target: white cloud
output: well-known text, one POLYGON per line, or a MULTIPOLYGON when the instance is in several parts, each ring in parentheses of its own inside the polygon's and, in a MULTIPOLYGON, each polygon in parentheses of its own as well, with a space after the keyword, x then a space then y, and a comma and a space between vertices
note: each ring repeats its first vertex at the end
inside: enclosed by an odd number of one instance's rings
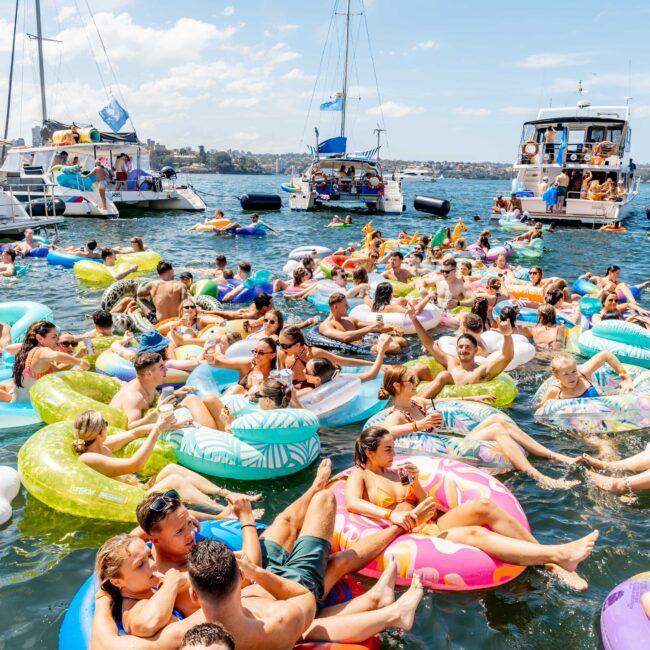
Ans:
POLYGON ((574 66, 587 64, 591 60, 589 55, 585 53, 570 53, 550 52, 544 53, 531 54, 516 64, 520 67, 531 69, 553 68, 574 66))
MULTIPOLYGON (((11 47, 13 31, 13 23, 0 17, 0 52, 11 52, 11 47)), ((18 39, 18 32, 17 35, 17 43, 19 42, 18 39)))
POLYGON ((367 110, 366 113, 371 116, 381 116, 382 114, 386 117, 401 118, 411 115, 424 112, 425 111, 424 107, 407 105, 391 101, 387 101, 378 106, 373 107, 367 110))
POLYGON ((533 108, 528 107, 516 106, 508 106, 497 109, 501 112, 510 115, 535 115, 537 110, 533 108))
POLYGON ((224 89, 229 92, 237 92, 254 95, 261 94, 270 89, 270 82, 263 80, 254 81, 247 77, 228 83, 224 89))
POLYGON ((310 81, 315 79, 315 75, 309 75, 299 68, 294 68, 285 74, 280 78, 286 80, 305 81, 310 81))
POLYGON ((412 49, 431 49, 439 47, 437 43, 435 41, 431 40, 427 40, 427 41, 417 43, 412 49))
POLYGON ((232 6, 226 6, 223 10, 222 12, 223 16, 227 17, 232 16, 235 12, 235 8, 232 6))
POLYGON ((78 12, 73 6, 69 5, 62 6, 57 15, 56 18, 57 21, 62 22, 68 21, 72 18, 76 18, 78 12))
POLYGON ((650 105, 641 105, 633 106, 632 113, 634 118, 650 118, 650 105))
POLYGON ((459 115, 474 117, 481 117, 489 115, 490 111, 484 108, 478 108, 462 107, 463 106, 454 108, 452 112, 459 115))
POLYGON ((273 63, 279 63, 291 61, 301 57, 300 53, 286 49, 286 44, 282 42, 278 42, 266 53, 262 53, 266 61, 273 63))
POLYGON ((278 25, 277 29, 280 31, 286 32, 291 31, 295 31, 300 29, 304 26, 297 24, 284 24, 282 25, 278 25))
POLYGON ((260 99, 252 97, 249 98, 227 98, 222 100, 218 102, 217 106, 220 108, 250 108, 260 103, 260 99))

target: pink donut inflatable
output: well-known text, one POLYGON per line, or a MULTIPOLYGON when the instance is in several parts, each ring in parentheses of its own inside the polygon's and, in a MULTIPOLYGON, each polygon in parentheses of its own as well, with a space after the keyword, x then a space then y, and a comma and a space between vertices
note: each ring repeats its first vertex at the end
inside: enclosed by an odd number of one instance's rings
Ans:
MULTIPOLYGON (((380 556, 362 570, 361 574, 377 578, 385 567, 387 558, 392 558, 398 565, 397 585, 409 585, 414 573, 420 573, 424 586, 441 591, 466 591, 490 588, 504 584, 521 574, 525 567, 508 564, 494 559, 481 550, 435 537, 414 533, 402 535, 393 541, 380 556)), ((425 491, 437 501, 440 510, 444 512, 472 500, 486 498, 504 509, 526 527, 530 529, 527 519, 517 499, 504 485, 479 469, 448 458, 430 458, 422 456, 395 456, 396 461, 409 460, 420 468, 420 481, 425 491)), ((336 475, 330 488, 334 493, 337 504, 333 551, 350 549, 363 537, 389 525, 384 522, 348 512, 345 506, 344 492, 346 476, 351 472, 351 468, 336 475)))
POLYGON ((507 242, 503 245, 498 245, 490 248, 485 256, 485 261, 495 261, 498 256, 502 254, 508 257, 514 250, 511 244, 507 242))

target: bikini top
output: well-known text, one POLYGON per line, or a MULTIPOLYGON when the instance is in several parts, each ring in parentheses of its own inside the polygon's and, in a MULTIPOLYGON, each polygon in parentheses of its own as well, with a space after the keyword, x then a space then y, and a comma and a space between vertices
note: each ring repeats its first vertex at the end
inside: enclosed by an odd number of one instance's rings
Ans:
MULTIPOLYGON (((315 389, 317 386, 306 379, 299 380, 294 378, 293 382, 293 386, 298 390, 306 388, 310 388, 315 389)), ((287 369, 292 370, 298 362, 302 363, 305 370, 307 361, 306 363, 300 356, 297 356, 294 361, 291 367, 287 369)))
POLYGON ((56 372, 56 368, 50 366, 45 372, 39 373, 35 373, 31 368, 31 363, 33 354, 37 348, 34 348, 28 353, 23 372, 23 376, 36 380, 51 373, 56 372))
POLYGON ((622 316, 621 315, 618 311, 619 310, 608 310, 601 314, 601 321, 606 320, 623 320, 622 316))
POLYGON ((572 398, 563 398, 562 393, 561 387, 558 395, 558 399, 579 399, 599 397, 600 395, 597 389, 593 385, 591 381, 581 372, 579 371, 580 376, 589 384, 588 388, 579 396, 572 398))
MULTIPOLYGON (((415 423, 416 421, 410 413, 397 408, 398 407, 393 406, 388 415, 396 412, 400 412, 405 418, 409 423, 415 423)), ((410 403, 421 413, 423 417, 427 415, 426 409, 420 404, 414 400, 410 403)))
POLYGON ((391 508, 396 505, 405 502, 410 503, 415 506, 418 502, 415 490, 412 484, 409 485, 403 498, 399 500, 392 494, 378 486, 375 481, 374 488, 374 496, 369 500, 376 505, 383 508, 391 508))

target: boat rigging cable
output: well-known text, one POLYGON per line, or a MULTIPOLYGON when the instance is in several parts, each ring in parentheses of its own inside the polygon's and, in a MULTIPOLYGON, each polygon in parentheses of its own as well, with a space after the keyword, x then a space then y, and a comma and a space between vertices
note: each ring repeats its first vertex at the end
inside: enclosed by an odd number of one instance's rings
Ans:
MULTIPOLYGON (((14 60, 17 22, 18 18, 19 0, 16 0, 13 31, 9 75, 8 84, 8 94, 5 123, 3 140, 6 140, 8 136, 8 132, 10 115, 10 110, 12 90, 12 86, 14 67, 14 60)), ((3 144, 0 157, 0 162, 4 161, 6 146, 3 144)))

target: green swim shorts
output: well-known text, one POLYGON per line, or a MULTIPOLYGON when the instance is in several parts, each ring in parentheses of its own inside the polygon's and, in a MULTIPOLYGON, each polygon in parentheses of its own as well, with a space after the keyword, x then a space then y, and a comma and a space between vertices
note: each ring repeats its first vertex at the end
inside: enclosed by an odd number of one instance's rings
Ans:
POLYGON ((318 607, 322 606, 324 595, 324 577, 332 545, 328 541, 318 537, 306 535, 298 538, 291 553, 287 552, 282 546, 271 540, 260 539, 262 554, 262 566, 273 574, 297 582, 309 590, 315 597, 318 607))

